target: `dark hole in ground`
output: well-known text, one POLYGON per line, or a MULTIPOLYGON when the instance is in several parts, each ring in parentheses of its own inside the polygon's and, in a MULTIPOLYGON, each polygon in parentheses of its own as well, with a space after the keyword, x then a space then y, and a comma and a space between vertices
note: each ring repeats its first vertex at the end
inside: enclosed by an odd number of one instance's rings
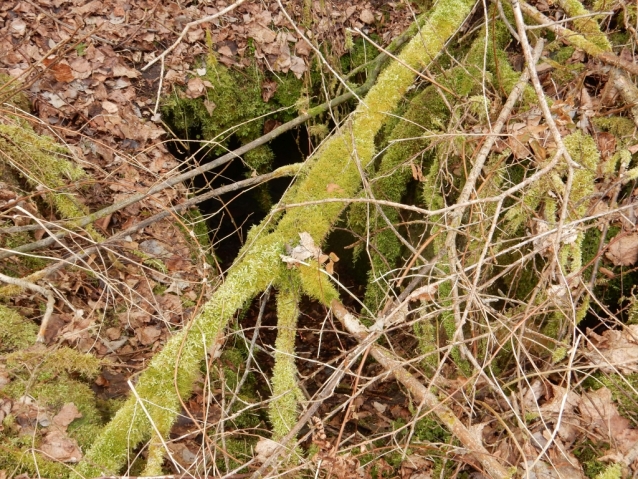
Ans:
MULTIPOLYGON (((220 197, 202 202, 199 206, 202 215, 206 217, 214 250, 221 267, 226 270, 232 263, 244 242, 249 228, 264 219, 270 206, 264 200, 269 197, 273 205, 277 202, 291 183, 292 178, 278 178, 258 187, 225 194, 220 197)), ((274 154, 272 170, 286 165, 304 161, 310 152, 310 145, 306 129, 301 127, 282 134, 268 144, 274 154)), ((205 193, 212 188, 216 188, 246 179, 251 173, 251 169, 238 158, 219 168, 195 177, 190 186, 193 192, 205 193)), ((185 161, 189 155, 177 142, 169 143, 170 151, 179 159, 185 161)), ((197 164, 206 164, 218 158, 213 155, 198 154, 193 161, 197 164)), ((232 151, 240 146, 238 141, 231 141, 227 148, 232 151)))
MULTIPOLYGON (((199 206, 202 215, 208 219, 207 224, 211 241, 219 264, 225 270, 231 265, 245 241, 248 229, 264 219, 270 207, 264 200, 269 198, 272 206, 277 203, 290 184, 293 178, 278 178, 258 187, 225 194, 220 197, 202 202, 199 206)), ((362 254, 355 260, 353 256, 353 249, 348 247, 358 239, 344 228, 339 227, 334 229, 328 237, 324 248, 327 253, 334 252, 341 260, 335 264, 335 277, 359 298, 363 298, 369 267, 368 255, 362 254)), ((305 126, 282 134, 268 144, 274 154, 272 170, 287 165, 304 161, 312 151, 311 144, 305 126)), ((251 169, 238 158, 217 169, 195 177, 189 186, 193 192, 201 193, 245 179, 251 174, 251 169)), ((190 156, 179 142, 168 143, 170 151, 179 159, 185 162, 190 156)), ((217 156, 202 153, 189 163, 204 164, 215 160, 217 156)), ((232 151, 240 146, 237 141, 231 141, 227 148, 232 151)), ((193 150, 200 147, 200 142, 193 143, 193 150)), ((190 137, 197 137, 196 132, 190 132, 190 137)), ((346 226, 343 220, 341 226, 346 226)))

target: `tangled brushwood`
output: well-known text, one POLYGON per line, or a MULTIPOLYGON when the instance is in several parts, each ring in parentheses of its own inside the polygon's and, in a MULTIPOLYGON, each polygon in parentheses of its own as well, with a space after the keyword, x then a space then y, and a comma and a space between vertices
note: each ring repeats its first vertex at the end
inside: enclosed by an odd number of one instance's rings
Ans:
POLYGON ((0 477, 98 478, 107 476, 416 478, 629 478, 638 474, 638 86, 638 14, 635 4, 610 0, 537 2, 453 0, 410 2, 211 1, 187 5, 161 0, 130 5, 108 0, 76 6, 11 1, 0 9, 0 349, 0 477), (247 227, 235 221, 233 204, 240 201, 262 219, 247 227), (304 159, 296 164, 278 156, 285 136, 304 159), (235 259, 222 257, 229 241, 242 244, 235 259), (291 180, 280 196, 275 183, 291 180))

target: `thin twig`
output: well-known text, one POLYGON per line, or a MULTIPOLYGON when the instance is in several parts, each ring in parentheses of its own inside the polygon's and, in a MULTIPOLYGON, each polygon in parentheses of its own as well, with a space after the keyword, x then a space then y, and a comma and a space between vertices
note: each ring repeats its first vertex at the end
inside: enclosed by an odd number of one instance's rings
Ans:
POLYGON ((403 367, 403 361, 393 353, 373 342, 369 343, 369 337, 376 334, 370 332, 354 315, 350 314, 340 302, 333 300, 332 309, 335 315, 341 322, 346 330, 352 334, 355 338, 363 344, 369 344, 370 352, 377 362, 383 366, 385 370, 393 374, 397 381, 404 385, 419 402, 420 407, 424 407, 435 413, 444 426, 455 436, 474 458, 480 462, 489 476, 493 478, 510 478, 510 474, 504 466, 491 454, 484 447, 481 440, 469 430, 465 426, 450 408, 444 404, 423 384, 403 367))
POLYGON ((583 50, 588 54, 593 56, 606 63, 625 70, 630 73, 638 75, 638 64, 623 59, 611 52, 605 51, 596 45, 586 39, 584 35, 578 33, 554 23, 548 18, 534 7, 525 2, 520 2, 520 8, 524 13, 532 18, 538 23, 548 28, 548 29, 561 37, 561 39, 574 46, 583 50))
MULTIPOLYGON (((83 227, 113 213, 173 186, 188 180, 227 163, 256 148, 269 142, 282 134, 303 124, 310 119, 321 114, 330 109, 351 99, 353 95, 348 92, 311 109, 306 113, 276 128, 270 132, 211 162, 192 169, 187 172, 168 179, 155 185, 145 192, 132 195, 122 201, 104 208, 83 218, 73 220, 62 223, 71 228, 83 227)), ((62 231, 52 236, 8 250, 0 251, 0 260, 22 253, 36 250, 47 247, 67 235, 70 231, 62 231)), ((370 76, 366 83, 354 90, 359 94, 367 92, 373 84, 377 74, 370 76)), ((7 228, 1 231, 6 234, 12 232, 11 228, 7 228)), ((375 72, 376 74, 381 69, 379 64, 375 72)))
POLYGON ((202 202, 242 188, 257 185, 273 179, 296 174, 301 168, 302 164, 294 164, 282 167, 270 173, 247 179, 222 187, 210 191, 205 194, 197 196, 164 211, 160 212, 137 223, 128 228, 117 233, 107 238, 102 242, 91 247, 83 249, 81 252, 73 253, 67 258, 33 274, 39 279, 46 277, 66 266, 70 266, 98 251, 106 246, 124 238, 156 222, 180 212, 202 202))
POLYGON ((0 273, 0 281, 39 293, 47 298, 47 306, 38 332, 36 342, 44 342, 46 330, 55 305, 55 299, 52 291, 23 279, 11 277, 4 274, 0 273))

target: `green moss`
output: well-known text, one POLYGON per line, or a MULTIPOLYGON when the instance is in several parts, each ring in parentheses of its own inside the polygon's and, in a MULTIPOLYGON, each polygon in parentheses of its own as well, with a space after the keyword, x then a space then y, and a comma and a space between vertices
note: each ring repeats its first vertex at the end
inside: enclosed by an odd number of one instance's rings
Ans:
POLYGON ((420 441, 428 443, 448 443, 452 437, 451 433, 436 420, 426 416, 416 422, 414 430, 415 435, 420 441))
POLYGON ((26 112, 31 111, 30 102, 27 96, 22 92, 22 84, 14 78, 1 72, 0 74, 0 103, 5 103, 7 102, 26 112))
POLYGON ((297 319, 299 314, 298 303, 299 299, 296 293, 289 290, 281 290, 277 298, 277 338, 275 344, 275 363, 272 376, 272 383, 273 397, 269 406, 269 414, 273 432, 273 440, 278 441, 288 434, 297 421, 298 407, 298 402, 304 398, 297 383, 297 370, 294 357, 297 319))
POLYGON ((63 218, 71 219, 83 216, 87 213, 86 208, 75 198, 69 183, 84 179, 86 175, 84 171, 71 160, 72 156, 68 150, 50 137, 36 134, 30 126, 24 121, 13 119, 9 121, 8 117, 4 117, 5 121, 0 124, 0 149, 3 153, 2 161, 6 161, 28 181, 33 187, 42 186, 48 191, 47 197, 63 218))
POLYGON ((591 13, 577 0, 559 0, 558 3, 565 12, 568 17, 584 17, 573 19, 573 26, 576 31, 586 36, 588 40, 603 50, 608 51, 612 50, 611 44, 605 34, 601 32, 600 28, 595 18, 587 15, 591 13))
POLYGON ((608 465, 598 460, 598 458, 605 454, 602 445, 595 445, 589 439, 580 444, 576 444, 572 450, 575 457, 576 457, 583 468, 586 477, 594 479, 600 474, 604 472, 607 466, 608 465))
MULTIPOLYGON (((50 261, 42 258, 37 255, 20 255, 18 263, 5 262, 3 265, 5 274, 15 277, 23 277, 30 272, 42 269, 48 265, 50 261), (22 267, 26 268, 28 272, 26 274, 22 269, 22 267)), ((28 232, 20 232, 5 236, 3 246, 8 249, 13 249, 19 246, 33 242, 33 238, 28 232)))
POLYGON ((571 46, 567 46, 560 48, 557 52, 552 55, 552 59, 559 64, 565 64, 572 56, 575 51, 575 48, 571 46))
POLYGON ((614 463, 607 466, 604 471, 600 472, 596 477, 596 479, 621 479, 623 476, 623 469, 621 464, 617 463, 614 463))
MULTIPOLYGON (((257 442, 257 437, 242 436, 241 438, 233 437, 225 439, 225 450, 217 449, 217 455, 216 466, 221 473, 228 473, 235 470, 240 466, 246 463, 252 458, 254 448, 257 442), (228 459, 228 469, 226 465, 225 455, 228 459)), ((244 469, 240 469, 237 473, 244 473, 248 471, 244 469)))
POLYGON ((600 382, 611 391, 613 400, 618 403, 618 409, 621 415, 633 422, 635 428, 636 417, 638 417, 638 395, 634 392, 638 390, 638 373, 634 373, 625 375, 621 377, 616 374, 607 375, 600 378, 600 382))
POLYGON ((208 227, 199 207, 187 209, 189 210, 180 215, 181 221, 176 223, 183 234, 190 248, 191 259, 196 263, 199 257, 200 252, 204 252, 206 263, 215 268, 216 263, 210 240, 208 227))
MULTIPOLYGON (((359 36, 355 39, 351 39, 351 44, 347 54, 342 56, 340 59, 341 69, 346 74, 359 67, 371 61, 378 53, 377 49, 373 46, 365 39, 359 36)), ((379 38, 379 36, 373 33, 370 38, 377 43, 383 43, 383 40, 379 38)), ((367 73, 367 66, 365 70, 367 73)))
MULTIPOLYGON (((473 104, 479 116, 484 116, 486 112, 486 100, 484 96, 485 78, 488 85, 496 78, 499 89, 509 92, 518 80, 519 74, 512 69, 503 50, 510 40, 508 31, 500 21, 489 29, 489 47, 486 51, 485 32, 479 33, 472 45, 462 66, 453 67, 437 77, 437 81, 455 94, 444 93, 437 87, 429 86, 411 100, 387 138, 389 144, 371 183, 373 193, 376 198, 397 202, 402 201, 407 191, 408 183, 412 180, 414 168, 426 171, 432 166, 436 150, 428 152, 428 148, 439 135, 446 132, 451 113, 450 106, 454 107, 466 98, 470 98, 470 109, 473 104), (484 62, 487 67, 487 79, 484 73, 484 62)), ((365 302, 370 310, 377 310, 384 300, 388 286, 384 279, 391 270, 395 268, 403 250, 401 242, 376 209, 360 203, 352 207, 349 214, 349 225, 362 236, 370 232, 381 231, 372 237, 371 264, 365 302)), ((400 223, 400 217, 396 210, 383 207, 383 213, 391 224, 400 223)), ((465 138, 456 136, 457 150, 463 151, 465 138)), ((526 98, 530 97, 531 92, 526 91, 526 98)), ((447 156, 449 152, 438 153, 447 156)))
POLYGON ((617 116, 612 116, 610 117, 597 117, 592 119, 592 123, 597 127, 604 131, 611 133, 617 138, 632 137, 635 127, 635 125, 630 118, 617 116))
POLYGON ((12 369, 17 373, 35 372, 36 374, 48 377, 56 376, 65 373, 79 375, 87 379, 94 378, 99 372, 103 362, 89 354, 80 353, 71 348, 63 347, 50 351, 35 346, 32 350, 22 350, 6 355, 4 358, 8 367, 12 369))
POLYGON ((0 304, 0 323, 2 326, 0 329, 0 352, 4 353, 24 349, 34 344, 36 339, 37 329, 36 325, 22 316, 14 310, 9 308, 4 305, 0 304))
MULTIPOLYGON (((261 87, 264 78, 256 66, 252 66, 244 70, 231 70, 220 64, 207 65, 207 74, 201 79, 210 83, 213 87, 207 88, 203 97, 193 99, 187 97, 178 89, 165 101, 161 109, 165 119, 178 136, 192 140, 211 140, 210 148, 213 154, 224 154, 232 136, 244 144, 262 135, 265 115, 283 109, 277 118, 286 122, 294 113, 294 105, 301 93, 302 82, 296 79, 292 73, 278 76, 277 90, 268 103, 263 101, 261 87)), ((252 153, 250 156, 265 158, 268 153, 252 153)), ((269 147, 262 147, 260 151, 265 152, 269 147)))
POLYGON ((0 470, 11 471, 14 475, 11 477, 16 477, 21 474, 25 473, 30 477, 55 478, 63 478, 68 477, 70 471, 68 465, 50 460, 48 460, 39 454, 34 454, 24 451, 23 448, 31 445, 32 438, 28 438, 28 444, 16 444, 12 441, 7 440, 3 438, 3 443, 0 447, 0 470))

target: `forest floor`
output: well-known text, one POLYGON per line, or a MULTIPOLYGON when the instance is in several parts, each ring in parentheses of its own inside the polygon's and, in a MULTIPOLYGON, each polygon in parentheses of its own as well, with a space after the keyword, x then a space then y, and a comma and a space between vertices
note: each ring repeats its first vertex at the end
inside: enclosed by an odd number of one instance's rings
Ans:
MULTIPOLYGON (((91 212, 126 200, 184 172, 181 160, 173 154, 181 149, 161 115, 162 100, 180 88, 188 98, 202 98, 209 86, 201 73, 201 58, 210 54, 229 69, 240 71, 255 63, 265 72, 290 73, 309 82, 315 53, 304 37, 316 45, 328 44, 335 60, 348 53, 351 32, 358 29, 387 45, 412 23, 419 9, 404 2, 284 1, 294 26, 282 12, 278 1, 247 1, 223 16, 192 27, 179 39, 188 23, 218 13, 232 2, 213 0, 198 3, 163 0, 4 0, 0 5, 0 73, 8 76, 0 83, 1 115, 16 115, 8 103, 28 101, 18 115, 38 133, 53 136, 88 175, 76 180, 74 195, 91 212)), ((136 230, 136 223, 189 200, 188 185, 179 183, 96 220, 94 232, 105 238, 131 229, 109 248, 90 254, 72 267, 58 269, 45 281, 57 300, 42 342, 24 349, 41 358, 67 347, 100 359, 99 372, 91 377, 89 386, 104 406, 100 413, 104 420, 130 394, 131 384, 174 331, 184 328, 222 280, 225 267, 234 259, 215 256, 216 247, 223 239, 213 234, 218 224, 209 220, 205 233, 189 234, 202 219, 199 213, 163 219, 136 230)), ((434 443, 448 434, 434 421, 425 420, 407 428, 416 414, 409 394, 372 361, 345 378, 319 410, 328 438, 353 436, 358 448, 346 451, 356 458, 375 457, 360 473, 366 477, 432 478, 432 462, 423 458, 438 448, 434 443), (432 447, 416 446, 404 455, 388 438, 409 436, 432 441, 432 447), (343 407, 363 377, 368 382, 348 409, 343 407), (370 439, 388 439, 386 447, 370 439)), ((553 384, 538 382, 531 385, 525 399, 544 399, 542 413, 552 414, 568 404, 571 424, 561 426, 562 441, 571 445, 569 452, 554 446, 547 451, 555 468, 546 477, 582 477, 584 466, 590 478, 619 457, 630 457, 638 448, 637 425, 621 414, 608 389, 582 397, 553 384), (596 442, 614 442, 614 452, 602 458, 596 442), (583 433, 589 423, 600 426, 595 439, 583 433)), ((1 392, 17 380, 9 365, 0 364, 0 422, 8 437, 35 438, 51 460, 73 464, 83 453, 66 429, 80 414, 72 402, 44 404, 34 399, 27 388, 19 400, 1 392), (56 436, 51 433, 52 424, 65 424, 56 436)), ((175 473, 196 468, 202 462, 202 423, 218 424, 224 408, 224 374, 234 371, 239 378, 246 367, 230 354, 222 356, 216 383, 203 376, 173 430, 169 446, 173 463, 166 463, 175 473)), ((322 386, 340 360, 357 342, 336 325, 325 308, 308 300, 303 303, 297 339, 298 366, 303 393, 309 400, 322 386)), ((57 214, 43 199, 44 189, 30 188, 27 178, 38 175, 13 163, 18 174, 0 179, 2 250, 48 237, 57 214)), ((251 394, 267 398, 276 326, 274 300, 255 301, 238 319, 228 343, 250 344, 259 368, 251 394)), ((549 75, 541 78, 549 96, 564 98, 553 105, 554 114, 565 121, 576 111, 602 109, 604 80, 608 74, 577 50, 566 61, 586 64, 590 76, 575 79, 571 96, 558 89, 549 75)), ((92 246, 91 233, 69 235, 46 248, 2 259, 2 272, 19 279, 67 259, 73 252, 92 246)), ((532 153, 529 138, 550 135, 535 111, 509 125, 510 143, 499 142, 496 148, 511 148, 520 159, 532 153)), ((596 347, 621 361, 636 362, 638 346, 635 336, 592 334, 596 347)), ((12 308, 38 325, 44 309, 45 297, 26 289, 7 300, 12 308)), ((481 432, 501 459, 515 454, 516 441, 503 440, 503 428, 494 422, 481 432)), ((451 407, 460 418, 467 413, 465 379, 461 374, 445 383, 451 407)), ((419 342, 409 331, 398 329, 387 336, 398 357, 409 357, 419 342)), ((356 297, 363 289, 350 265, 342 261, 334 264, 337 275, 356 297)), ((613 266, 630 266, 638 238, 608 257, 613 266)), ((616 149, 613 135, 599 135, 598 148, 607 156, 616 149)), ((237 457, 230 450, 211 453, 230 469, 237 457)), ((267 102, 276 87, 265 75, 261 94, 267 102)), ((268 430, 263 416, 248 422, 251 431, 268 430)), ((241 242, 245 231, 236 223, 230 241, 241 242)), ((456 475, 467 465, 480 469, 469 456, 466 463, 459 461, 456 475)), ((558 19, 554 9, 540 1, 537 7, 558 19)), ((522 67, 522 55, 510 50, 508 56, 522 67)), ((17 476, 16 471, 0 469, 0 479, 17 476)), ((0 343, 0 353, 12 352, 7 343, 0 343)), ((538 70, 548 72, 555 67, 546 62, 538 70)), ((537 448, 549 439, 539 432, 537 448)), ((357 309, 355 300, 345 300, 346 305, 357 309)), ((129 475, 139 472, 133 460, 129 475)), ((315 447, 325 447, 315 436, 315 447)), ((444 445, 452 454, 455 444, 444 445)), ((304 447, 314 442, 309 434, 304 447)), ((636 154, 638 143, 628 147, 636 154)))
MULTIPOLYGON (((121 201, 181 173, 180 162, 166 147, 173 138, 159 111, 162 98, 181 87, 192 99, 202 96, 205 88, 196 71, 199 58, 212 52, 221 64, 240 71, 255 60, 264 71, 292 72, 299 78, 308 75, 313 51, 300 36, 302 32, 319 43, 329 42, 336 59, 347 52, 346 28, 358 28, 389 43, 412 22, 419 9, 397 8, 394 2, 314 2, 310 8, 302 2, 286 2, 289 13, 298 25, 312 25, 312 30, 296 30, 282 14, 276 1, 246 2, 222 17, 190 29, 164 61, 142 69, 175 42, 187 23, 226 8, 229 2, 127 1, 6 0, 0 6, 0 72, 21 83, 6 82, 0 89, 4 102, 26 97, 29 107, 19 114, 38 132, 56 138, 89 175, 76 185, 81 202, 92 212, 121 201)), ((233 258, 215 258, 217 237, 194 244, 176 218, 168 217, 122 238, 105 257, 93 253, 79 267, 58 270, 49 279, 58 298, 43 341, 27 349, 44 355, 65 346, 101 359, 102 367, 90 386, 100 400, 116 402, 130 394, 129 379, 137 375, 174 330, 184 327, 224 275, 221 263, 229 265, 233 258)), ((331 323, 326 328, 326 309, 308 302, 300 319, 299 356, 308 360, 299 367, 306 394, 312 395, 331 373, 331 367, 354 342, 331 323)), ((357 427, 349 426, 348 434, 391 432, 394 419, 410 417, 406 396, 387 380, 369 389, 356 403, 357 427)), ((0 420, 11 415, 20 426, 20 435, 35 434, 42 437, 48 457, 59 462, 79 459, 74 439, 56 437, 48 447, 47 430, 36 418, 59 418, 60 409, 33 401, 26 405, 4 397, 0 420)), ((188 199, 188 188, 179 183, 94 222, 98 233, 109 237, 188 199)), ((4 205, 18 203, 30 213, 5 215, 16 227, 43 224, 56 219, 51 208, 41 218, 42 202, 21 179, 13 182, 4 177, 0 193, 4 205)), ((242 327, 249 342, 256 333, 258 358, 265 379, 269 376, 276 328, 274 301, 269 302, 257 333, 252 332, 259 315, 259 303, 243 314, 242 327)), ((66 257, 74 246, 90 246, 90 239, 79 236, 65 239, 35 254, 41 259, 28 262, 17 256, 3 260, 3 269, 20 278, 66 257)), ((202 429, 185 416, 174 428, 173 458, 189 469, 197 456, 197 438, 202 429)), ((10 299, 10 305, 26 318, 41 318, 40 299, 27 289, 10 299)), ((188 401, 191 417, 212 419, 220 415, 216 408, 207 406, 203 388, 188 401)), ((327 416, 351 391, 351 380, 345 381, 318 412, 327 416)), ((11 244, 7 237, 21 235, 36 241, 47 235, 47 226, 28 232, 3 232, 5 248, 11 244)), ((325 428, 337 434, 344 414, 333 415, 325 428)), ((0 368, 0 385, 10 384, 12 375, 0 368)), ((273 82, 264 78, 262 87, 266 99, 273 82)), ((241 242, 240 230, 232 234, 232 241, 241 242)), ((0 477, 11 477, 15 471, 4 470, 0 477)), ((370 378, 380 372, 371 365, 370 378)), ((349 282, 347 268, 343 270, 344 281, 349 282)))

